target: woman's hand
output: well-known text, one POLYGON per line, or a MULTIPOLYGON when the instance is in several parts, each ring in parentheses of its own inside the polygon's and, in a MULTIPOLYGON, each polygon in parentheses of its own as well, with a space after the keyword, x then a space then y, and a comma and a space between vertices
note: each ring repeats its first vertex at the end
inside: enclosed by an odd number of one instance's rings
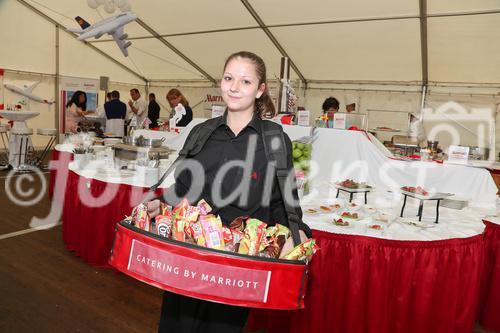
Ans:
POLYGON ((160 214, 160 207, 161 203, 160 200, 156 199, 157 200, 148 201, 150 202, 146 203, 147 208, 149 216, 152 218, 153 218, 160 214))
MULTIPOLYGON (((286 241, 282 249, 280 256, 280 258, 282 258, 286 255, 295 247, 293 242, 293 238, 291 235, 286 241)), ((299 230, 300 240, 301 243, 305 242, 308 238, 304 232, 305 231, 299 230)), ((309 256, 305 259, 309 261, 312 258, 309 256)))

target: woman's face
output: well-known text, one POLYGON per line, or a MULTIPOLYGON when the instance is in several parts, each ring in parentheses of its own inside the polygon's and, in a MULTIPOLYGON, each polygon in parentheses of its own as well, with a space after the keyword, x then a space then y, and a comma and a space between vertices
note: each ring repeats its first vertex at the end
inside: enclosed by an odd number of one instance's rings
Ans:
POLYGON ((167 99, 169 103, 172 108, 176 107, 181 101, 181 99, 182 99, 180 95, 176 96, 171 96, 169 99, 167 96, 167 99))
POLYGON ((85 101, 85 95, 81 94, 80 94, 78 98, 78 100, 79 104, 83 104, 85 101))
POLYGON ((230 60, 225 69, 221 83, 222 97, 228 107, 228 111, 233 112, 249 111, 250 109, 253 113, 255 103, 255 99, 261 96, 265 89, 265 83, 259 84, 259 78, 258 78, 255 66, 250 60, 238 57, 230 60))

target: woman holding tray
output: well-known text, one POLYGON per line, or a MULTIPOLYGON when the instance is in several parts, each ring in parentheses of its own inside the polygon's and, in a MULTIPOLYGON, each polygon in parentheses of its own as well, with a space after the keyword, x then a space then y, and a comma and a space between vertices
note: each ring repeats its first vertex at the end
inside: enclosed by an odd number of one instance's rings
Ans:
MULTIPOLYGON (((192 162, 202 166, 204 174, 200 177, 194 176, 185 168, 177 167, 175 176, 176 184, 167 191, 164 200, 173 206, 182 198, 187 197, 192 204, 203 198, 213 209, 212 213, 219 215, 224 225, 228 226, 238 216, 251 216, 272 225, 278 222, 286 225, 288 221, 284 203, 286 197, 282 196, 276 176, 271 168, 270 178, 266 177, 269 164, 262 137, 263 119, 273 117, 276 111, 268 92, 265 64, 260 57, 252 53, 243 51, 231 55, 225 63, 221 86, 222 96, 228 108, 223 116, 210 120, 197 126, 205 126, 210 121, 213 129, 203 147, 193 156, 189 155, 183 162, 192 162)), ((165 292, 163 300, 159 332, 241 332, 248 316, 248 308, 216 303, 165 292)), ((292 171, 292 143, 285 133, 287 169, 292 171)), ((292 185, 293 207, 300 220, 302 215, 295 186, 292 185)), ((148 202, 148 210, 152 218, 159 213, 159 200, 148 202)), ((310 234, 310 229, 301 221, 299 227, 301 239, 305 240, 310 234)), ((293 247, 291 237, 284 246, 288 248, 293 247)), ((200 129, 195 127, 191 130, 190 135, 200 129)), ((281 131, 281 126, 276 126, 281 131)))

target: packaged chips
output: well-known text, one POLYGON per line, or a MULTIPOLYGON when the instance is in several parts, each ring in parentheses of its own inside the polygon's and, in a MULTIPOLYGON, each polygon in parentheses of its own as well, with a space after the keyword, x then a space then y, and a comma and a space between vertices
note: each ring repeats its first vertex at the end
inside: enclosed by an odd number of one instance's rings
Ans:
POLYGON ((307 256, 311 256, 320 248, 316 245, 316 241, 313 239, 309 239, 294 248, 287 254, 284 257, 284 259, 291 260, 305 260, 307 256))
POLYGON ((266 223, 254 218, 243 216, 235 218, 228 226, 223 226, 221 218, 211 213, 212 209, 205 200, 200 200, 196 206, 191 206, 187 199, 183 199, 178 205, 172 208, 162 202, 160 206, 160 213, 151 221, 146 204, 141 204, 133 209, 132 214, 126 221, 138 228, 164 237, 205 247, 255 256, 270 258, 282 258, 292 260, 303 260, 318 250, 314 240, 310 239, 296 247, 283 256, 281 252, 286 241, 290 236, 290 230, 286 226, 279 224, 267 227, 266 223))

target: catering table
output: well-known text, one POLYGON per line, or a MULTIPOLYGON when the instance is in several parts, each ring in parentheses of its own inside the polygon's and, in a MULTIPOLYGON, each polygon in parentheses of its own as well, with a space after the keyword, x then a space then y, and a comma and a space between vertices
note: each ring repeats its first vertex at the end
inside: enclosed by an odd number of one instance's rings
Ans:
POLYGON ((460 332, 469 333, 473 331, 484 249, 482 235, 459 239, 436 241, 403 241, 380 239, 369 237, 327 233, 314 230, 313 234, 321 250, 316 254, 310 268, 309 286, 305 301, 305 309, 292 312, 284 312, 253 310, 249 322, 250 328, 267 327, 268 332, 423 332, 460 332))

